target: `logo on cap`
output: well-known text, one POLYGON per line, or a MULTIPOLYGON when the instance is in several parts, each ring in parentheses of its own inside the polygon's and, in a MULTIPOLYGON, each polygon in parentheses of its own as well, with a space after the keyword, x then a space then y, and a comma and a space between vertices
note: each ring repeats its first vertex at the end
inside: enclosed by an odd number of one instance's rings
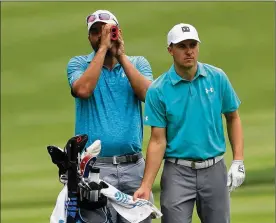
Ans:
POLYGON ((185 26, 181 27, 183 32, 190 32, 190 28, 188 26, 185 26))

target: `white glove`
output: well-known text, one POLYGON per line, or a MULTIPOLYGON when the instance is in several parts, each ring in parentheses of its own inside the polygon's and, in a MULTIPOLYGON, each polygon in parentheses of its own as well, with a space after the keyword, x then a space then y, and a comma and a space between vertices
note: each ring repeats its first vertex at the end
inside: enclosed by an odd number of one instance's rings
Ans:
POLYGON ((231 192, 233 191, 243 183, 245 178, 245 171, 244 164, 242 160, 234 160, 233 159, 232 164, 228 172, 228 176, 227 185, 229 187, 229 191, 231 192))

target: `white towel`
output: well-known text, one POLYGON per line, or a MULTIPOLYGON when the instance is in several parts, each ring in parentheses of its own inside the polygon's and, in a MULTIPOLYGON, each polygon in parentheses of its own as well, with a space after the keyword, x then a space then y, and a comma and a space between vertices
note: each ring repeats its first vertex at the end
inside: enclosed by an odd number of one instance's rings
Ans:
MULTIPOLYGON (((142 199, 138 199, 135 201, 133 201, 133 197, 124 193, 123 193, 111 185, 105 182, 109 187, 101 190, 101 193, 105 195, 108 199, 108 200, 117 212, 127 220, 132 223, 138 223, 142 221, 152 214, 157 218, 161 218, 162 214, 152 203, 146 200, 142 199)), ((59 194, 56 203, 56 205, 53 211, 50 219, 50 223, 66 223, 66 215, 65 204, 68 198, 68 192, 67 185, 65 185, 62 190, 59 194)))
POLYGON ((50 218, 50 223, 66 223, 66 216, 67 214, 65 208, 65 202, 67 201, 68 197, 68 190, 67 185, 65 185, 59 194, 57 199, 55 207, 50 218))
POLYGON ((137 223, 142 221, 147 218, 151 214, 155 216, 155 218, 159 218, 163 215, 162 214, 150 201, 142 199, 138 199, 135 201, 133 201, 133 197, 124 193, 123 193, 111 185, 105 182, 109 187, 101 190, 101 193, 105 195, 116 211, 127 220, 132 223, 137 223))

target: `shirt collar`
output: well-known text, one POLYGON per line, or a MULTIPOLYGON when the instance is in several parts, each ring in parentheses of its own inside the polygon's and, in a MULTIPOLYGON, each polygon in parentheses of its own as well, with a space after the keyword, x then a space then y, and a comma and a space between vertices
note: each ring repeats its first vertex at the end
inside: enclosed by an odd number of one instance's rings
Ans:
POLYGON ((86 62, 89 63, 91 62, 95 54, 94 50, 92 53, 87 56, 86 62))
MULTIPOLYGON (((169 72, 169 74, 172 84, 175 85, 181 81, 188 81, 184 79, 177 74, 175 70, 174 64, 170 67, 169 72)), ((195 76, 192 81, 193 81, 200 75, 206 77, 207 75, 207 74, 204 68, 202 63, 198 62, 197 65, 198 65, 197 67, 197 71, 195 75, 195 76)))

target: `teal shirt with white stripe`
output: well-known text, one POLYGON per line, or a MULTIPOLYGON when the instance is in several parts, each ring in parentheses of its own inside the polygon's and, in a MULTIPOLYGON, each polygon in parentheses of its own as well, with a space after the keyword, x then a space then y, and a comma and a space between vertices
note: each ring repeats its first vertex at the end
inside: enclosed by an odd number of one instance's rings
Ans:
MULTIPOLYGON (((87 147, 92 144, 95 140, 101 140, 101 151, 99 156, 103 156, 107 157, 116 156, 141 152, 143 135, 143 128, 142 107, 141 102, 135 94, 127 77, 121 65, 118 63, 110 70, 104 66, 101 70, 101 73, 92 95, 87 99, 75 98, 75 108, 76 112, 75 129, 75 134, 88 134, 88 138, 87 147)), ((80 78, 88 67, 95 55, 94 52, 88 55, 78 56, 71 58, 67 67, 67 76, 69 84, 72 88, 73 83, 80 78)), ((153 80, 151 67, 147 59, 141 56, 128 56, 129 60, 138 71, 147 79, 153 80)))
POLYGON ((224 153, 226 148, 223 126, 222 114, 230 112, 236 111, 240 105, 240 101, 231 84, 226 74, 219 68, 198 62, 197 71, 192 81, 188 81, 183 79, 177 74, 173 64, 169 70, 154 81, 147 92, 145 104, 145 112, 144 121, 145 125, 153 126, 167 129, 167 145, 165 155, 166 158, 171 157, 176 158, 202 160, 218 156, 224 153))

